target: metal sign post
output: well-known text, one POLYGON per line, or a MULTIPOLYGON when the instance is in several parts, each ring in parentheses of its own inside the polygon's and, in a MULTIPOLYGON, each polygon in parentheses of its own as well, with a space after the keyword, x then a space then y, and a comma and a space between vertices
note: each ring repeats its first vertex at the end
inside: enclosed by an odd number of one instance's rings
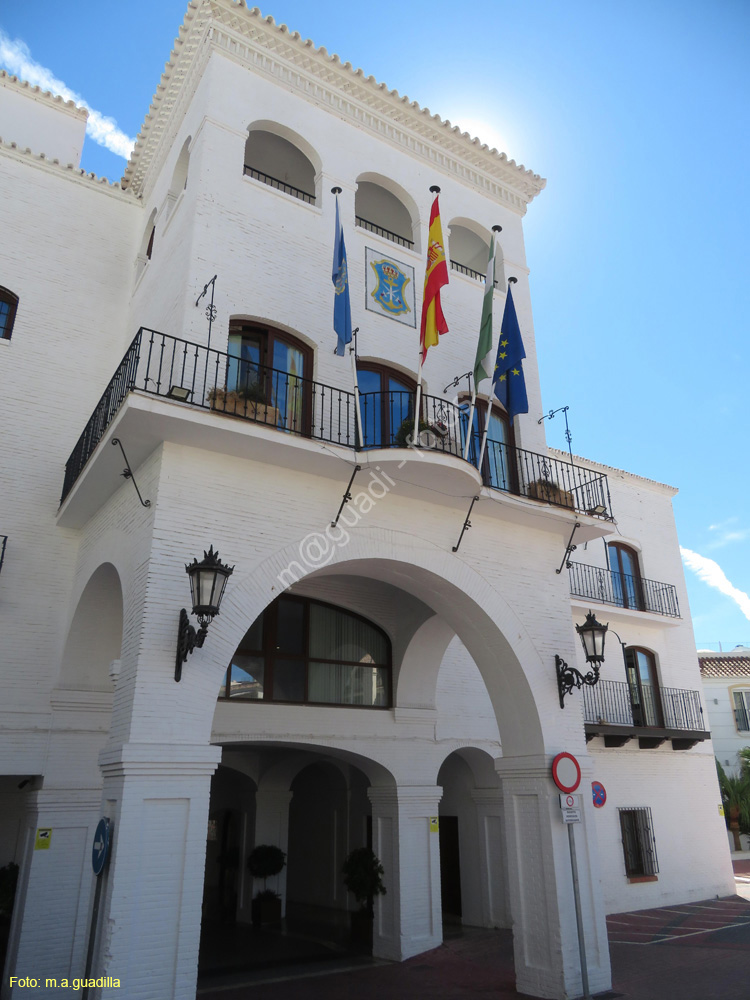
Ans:
MULTIPOLYGON (((109 859, 111 840, 112 823, 108 817, 103 817, 96 828, 92 850, 92 867, 96 880, 96 884, 90 929, 85 972, 85 981, 89 979, 92 968, 103 882, 101 876, 109 859)), ((87 1000, 89 989, 85 986, 82 993, 82 1000, 87 1000)))
POLYGON ((571 753, 561 752, 552 761, 552 777, 561 793, 559 797, 562 821, 568 826, 569 849, 570 853, 580 962, 583 994, 584 1000, 592 1000, 589 989, 579 882, 575 845, 574 826, 582 821, 582 803, 580 794, 573 794, 581 783, 581 771, 579 762, 571 753))

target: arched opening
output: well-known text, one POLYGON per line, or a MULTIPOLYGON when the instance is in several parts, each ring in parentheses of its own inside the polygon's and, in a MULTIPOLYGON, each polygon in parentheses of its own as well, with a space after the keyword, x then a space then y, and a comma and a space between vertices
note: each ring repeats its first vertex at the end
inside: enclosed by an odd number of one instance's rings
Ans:
POLYGON ((653 652, 642 647, 633 647, 625 649, 625 665, 633 720, 633 724, 638 727, 646 727, 659 728, 664 726, 664 713, 655 657, 653 652))
POLYGON ((313 348, 289 332, 263 323, 237 319, 230 321, 227 352, 228 356, 225 386, 210 395, 212 409, 238 414, 281 429, 305 435, 310 433, 313 403, 311 378, 313 366, 313 348))
POLYGON ((177 200, 182 193, 187 188, 190 155, 189 150, 190 144, 192 140, 190 136, 184 142, 177 160, 174 170, 168 193, 168 214, 171 214, 177 200))
POLYGON ((155 238, 155 233, 156 207, 151 212, 143 232, 138 254, 136 262, 137 266, 137 278, 141 275, 152 256, 155 238))
POLYGON ((385 632, 362 616, 305 596, 282 594, 255 620, 243 637, 234 655, 219 693, 219 698, 234 701, 256 701, 385 708, 391 705, 391 643, 385 632))
POLYGON ((638 553, 635 549, 621 542, 609 542, 606 547, 611 575, 614 603, 622 607, 640 610, 645 608, 638 553))
POLYGON ((306 960, 338 959, 351 945, 349 913, 357 906, 343 883, 342 866, 352 848, 372 845, 371 805, 367 793, 373 772, 368 776, 349 754, 346 760, 328 748, 278 742, 273 745, 238 743, 224 746, 223 761, 212 778, 204 885, 199 973, 204 984, 219 974, 306 960), (248 857, 259 846, 278 847, 286 856, 286 865, 278 876, 254 880, 248 869, 248 857), (259 894, 278 894, 280 918, 268 922, 253 901, 259 894))
POLYGON ((104 563, 94 572, 83 590, 72 619, 65 645, 57 688, 61 689, 112 692, 114 676, 119 668, 123 629, 123 597, 119 574, 112 564, 104 563))
POLYGON ((467 748, 451 753, 444 761, 438 774, 438 783, 442 788, 439 815, 441 891, 444 931, 455 925, 490 927, 507 926, 507 887, 503 872, 502 800, 500 788, 490 756, 477 749, 467 748))
MULTIPOLYGON (((450 265, 452 270, 478 281, 485 282, 489 256, 490 232, 472 220, 457 218, 450 222, 448 229, 450 265)), ((499 240, 499 233, 496 233, 494 246, 495 252, 495 276, 494 287, 505 289, 503 250, 499 240)))
POLYGON ((413 421, 416 386, 415 379, 388 365, 373 361, 360 361, 357 367, 364 442, 365 447, 391 447, 396 443, 401 427, 409 418, 413 421))
POLYGON ((409 249, 418 249, 415 245, 415 236, 418 226, 418 213, 412 199, 391 181, 378 175, 363 174, 358 178, 355 196, 355 221, 357 226, 409 249))
MULTIPOLYGON (((488 399, 478 395, 472 417, 471 437, 468 454, 469 461, 478 468, 482 456, 481 471, 484 483, 492 487, 510 492, 518 492, 518 479, 514 455, 515 438, 512 425, 503 406, 493 396, 491 409, 488 416, 488 399), (486 427, 487 437, 483 456, 482 454, 482 441, 486 427)), ((462 443, 466 441, 470 409, 470 397, 464 396, 460 401, 462 420, 462 443)))
POLYGON ((11 339, 19 298, 15 294, 8 289, 0 286, 0 339, 11 339))
POLYGON ((271 122, 257 122, 250 126, 244 154, 244 174, 309 204, 316 204, 316 176, 320 169, 319 159, 308 143, 290 130, 271 122))

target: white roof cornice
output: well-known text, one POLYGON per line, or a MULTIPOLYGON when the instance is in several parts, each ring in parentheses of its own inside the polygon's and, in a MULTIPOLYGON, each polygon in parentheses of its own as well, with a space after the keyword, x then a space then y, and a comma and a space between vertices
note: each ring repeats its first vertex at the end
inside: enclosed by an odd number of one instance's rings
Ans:
POLYGON ((191 0, 180 32, 123 177, 123 186, 130 185, 137 194, 144 192, 151 164, 161 159, 159 148, 164 135, 172 135, 178 122, 173 120, 182 111, 211 51, 218 51, 257 73, 274 80, 300 96, 422 158, 442 172, 453 175, 522 214, 547 181, 426 110, 338 58, 268 17, 264 18, 258 8, 248 9, 243 0, 191 0))
POLYGON ((21 91, 27 96, 42 103, 53 104, 57 110, 62 110, 74 117, 87 121, 89 114, 88 109, 78 106, 72 101, 67 101, 62 97, 43 90, 39 87, 8 73, 0 69, 0 84, 14 90, 21 91))

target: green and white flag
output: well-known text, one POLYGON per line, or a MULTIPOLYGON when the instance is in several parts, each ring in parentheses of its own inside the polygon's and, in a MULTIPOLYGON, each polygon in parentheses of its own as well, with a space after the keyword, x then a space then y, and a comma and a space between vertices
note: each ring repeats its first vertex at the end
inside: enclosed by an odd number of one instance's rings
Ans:
POLYGON ((495 280, 495 259, 494 234, 491 238, 488 262, 478 344, 474 368, 474 376, 475 392, 481 380, 491 377, 494 369, 494 361, 492 349, 492 316, 493 296, 495 280))

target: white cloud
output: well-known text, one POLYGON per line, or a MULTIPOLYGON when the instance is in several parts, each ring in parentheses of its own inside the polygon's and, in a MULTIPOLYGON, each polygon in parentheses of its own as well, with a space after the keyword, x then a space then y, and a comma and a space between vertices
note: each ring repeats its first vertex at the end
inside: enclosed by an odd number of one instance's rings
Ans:
POLYGON ((127 160, 134 145, 135 140, 127 136, 117 125, 115 120, 91 108, 84 98, 69 88, 48 69, 34 60, 27 45, 19 39, 11 39, 0 28, 0 63, 9 72, 30 83, 87 109, 89 113, 86 131, 93 141, 127 160))
POLYGON ((721 568, 715 561, 685 548, 679 547, 685 565, 689 568, 704 582, 710 586, 715 588, 735 602, 748 620, 750 620, 750 596, 736 587, 730 582, 721 568))

